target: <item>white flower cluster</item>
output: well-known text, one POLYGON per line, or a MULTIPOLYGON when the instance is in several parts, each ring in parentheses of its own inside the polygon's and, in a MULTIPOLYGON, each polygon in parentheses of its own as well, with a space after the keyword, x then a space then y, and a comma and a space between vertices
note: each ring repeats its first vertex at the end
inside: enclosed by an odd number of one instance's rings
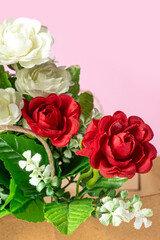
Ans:
POLYGON ((0 23, 0 65, 7 65, 19 63, 23 67, 30 68, 34 66, 48 61, 48 57, 53 43, 53 39, 48 31, 47 27, 41 26, 40 22, 36 20, 27 18, 23 18, 13 19, 10 18, 0 23))
POLYGON ((12 88, 9 88, 5 89, 0 89, 0 125, 12 125, 14 124, 20 119, 21 115, 21 110, 23 107, 24 102, 23 102, 21 94, 17 92, 12 88))
POLYGON ((73 85, 72 78, 69 72, 62 66, 57 67, 52 60, 49 59, 49 54, 54 41, 52 37, 47 28, 41 25, 39 21, 33 19, 25 18, 20 18, 16 19, 8 18, 4 22, 0 22, 0 65, 7 65, 12 68, 16 71, 15 75, 12 75, 16 78, 15 85, 17 92, 12 88, 4 89, 0 89, 0 125, 12 125, 19 121, 21 114, 21 110, 23 107, 22 94, 26 94, 32 96, 30 97, 35 97, 39 96, 46 97, 51 93, 61 94, 68 92, 69 88, 73 85))
POLYGON ((69 87, 73 84, 71 80, 72 80, 70 73, 62 66, 58 67, 52 62, 54 61, 47 61, 49 62, 34 67, 29 69, 22 69, 17 71, 16 75, 17 79, 15 83, 16 87, 18 91, 24 94, 27 94, 33 97, 42 96, 42 97, 46 97, 51 93, 55 93, 59 95, 59 94, 66 93, 69 89, 69 87))
MULTIPOLYGON (((127 223, 134 218, 135 218, 134 226, 136 229, 140 229, 143 223, 146 229, 152 225, 152 221, 148 220, 147 217, 151 217, 153 214, 152 210, 144 208, 145 209, 141 209, 142 205, 142 203, 136 195, 132 200, 133 201, 128 200, 128 201, 121 200, 117 198, 106 197, 102 199, 103 204, 102 206, 97 208, 98 215, 100 215, 100 222, 105 225, 108 226, 111 222, 114 226, 118 226, 120 225, 122 221, 127 222, 127 223)), ((122 194, 123 196, 123 191, 122 194)))
POLYGON ((30 176, 30 180, 29 181, 31 185, 36 186, 38 191, 40 192, 41 191, 46 187, 48 188, 57 186, 58 182, 57 176, 51 177, 51 174, 53 170, 53 166, 50 164, 46 166, 45 165, 39 166, 41 159, 41 155, 38 153, 36 153, 32 158, 31 153, 31 152, 32 151, 28 150, 23 153, 24 158, 26 158, 26 160, 20 160, 19 162, 19 166, 27 171, 32 171, 32 173, 28 176, 30 176))
POLYGON ((4 192, 4 189, 0 187, 0 203, 1 205, 3 201, 7 201, 5 200, 7 199, 9 195, 2 192, 4 192))

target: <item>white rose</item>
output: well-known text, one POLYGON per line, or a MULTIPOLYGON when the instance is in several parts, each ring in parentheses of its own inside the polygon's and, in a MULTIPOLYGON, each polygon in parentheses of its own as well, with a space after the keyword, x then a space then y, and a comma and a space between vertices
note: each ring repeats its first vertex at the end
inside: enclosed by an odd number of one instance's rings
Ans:
POLYGON ((34 66, 48 61, 48 57, 50 52, 51 47, 53 43, 53 39, 49 32, 47 28, 41 25, 39 21, 31 19, 25 18, 19 18, 15 20, 10 18, 3 21, 5 22, 0 23, 0 65, 8 65, 18 63, 23 67, 30 68, 34 66))
POLYGON ((0 89, 0 125, 12 125, 16 123, 20 118, 21 116, 21 110, 23 107, 23 102, 21 94, 17 92, 12 88, 8 88, 6 89, 0 89))
POLYGON ((65 67, 56 67, 56 65, 51 61, 48 62, 38 66, 36 66, 30 69, 22 69, 18 71, 17 71, 16 75, 17 79, 15 83, 17 90, 24 94, 30 95, 31 97, 41 96, 45 97, 49 95, 47 94, 54 93, 58 94, 66 93, 69 89, 69 88, 72 84, 72 79, 70 74, 66 69, 65 71, 65 67))

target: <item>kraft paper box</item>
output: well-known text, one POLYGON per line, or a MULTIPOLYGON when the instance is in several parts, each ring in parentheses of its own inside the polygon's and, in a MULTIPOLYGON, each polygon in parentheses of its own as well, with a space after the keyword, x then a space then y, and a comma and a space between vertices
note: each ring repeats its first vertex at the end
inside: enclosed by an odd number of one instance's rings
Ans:
MULTIPOLYGON (((143 207, 152 208, 154 214, 152 218, 152 226, 146 230, 144 227, 139 230, 135 230, 133 226, 133 220, 129 223, 122 223, 119 227, 115 227, 111 226, 106 227, 100 223, 98 219, 90 218, 84 223, 82 223, 79 227, 73 234, 69 236, 65 236, 58 232, 55 227, 51 224, 46 222, 42 223, 29 223, 17 219, 13 216, 10 215, 0 219, 0 240, 94 240, 146 240, 160 240, 160 158, 157 158, 154 162, 154 166, 150 173, 141 175, 140 179, 137 175, 135 178, 137 182, 133 184, 133 186, 128 185, 128 189, 135 189, 135 187, 140 186, 140 190, 129 191, 129 198, 135 193, 140 195, 143 203, 143 207)), ((127 183, 126 185, 122 188, 127 188, 127 183)))

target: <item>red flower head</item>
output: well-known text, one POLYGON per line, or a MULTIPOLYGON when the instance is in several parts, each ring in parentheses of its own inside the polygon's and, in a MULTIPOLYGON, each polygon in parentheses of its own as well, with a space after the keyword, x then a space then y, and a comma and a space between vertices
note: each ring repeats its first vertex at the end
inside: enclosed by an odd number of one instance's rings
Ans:
POLYGON ((37 97, 33 98, 30 102, 24 98, 24 107, 22 110, 22 116, 26 119, 28 124, 33 132, 43 137, 47 137, 51 139, 53 145, 60 147, 65 147, 69 142, 72 136, 73 136, 78 132, 79 128, 79 119, 81 112, 81 108, 79 104, 73 98, 68 95, 63 94, 59 96, 55 94, 50 94, 47 98, 41 97, 37 97))
POLYGON ((104 177, 109 178, 116 177, 114 176, 131 178, 137 173, 146 173, 151 170, 152 166, 152 160, 156 158, 157 152, 154 146, 148 142, 153 138, 153 133, 150 127, 140 118, 136 116, 132 116, 127 119, 126 115, 122 112, 118 111, 112 116, 104 116, 101 120, 97 120, 93 119, 88 127, 82 143, 84 147, 83 149, 76 152, 77 156, 78 155, 86 156, 90 158, 90 163, 91 167, 95 168, 100 170, 100 172, 104 177))

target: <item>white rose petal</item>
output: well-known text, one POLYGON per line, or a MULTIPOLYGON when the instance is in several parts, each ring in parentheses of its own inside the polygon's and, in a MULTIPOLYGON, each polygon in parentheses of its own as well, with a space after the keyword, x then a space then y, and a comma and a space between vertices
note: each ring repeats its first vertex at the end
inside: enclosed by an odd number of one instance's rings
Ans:
POLYGON ((21 115, 21 110, 23 106, 23 104, 22 95, 14 90, 13 88, 8 88, 6 89, 0 89, 0 125, 12 125, 14 124, 20 119, 21 115))
POLYGON ((0 65, 8 65, 18 63, 23 67, 30 68, 36 65, 38 65, 47 61, 50 51, 52 45, 54 41, 47 28, 42 26, 39 21, 31 19, 25 18, 19 18, 15 20, 10 18, 0 23, 0 65))
POLYGON ((35 67, 28 69, 22 69, 18 71, 17 71, 16 75, 17 79, 15 83, 16 87, 18 91, 24 94, 27 94, 33 97, 41 96, 46 97, 51 93, 55 93, 59 95, 59 94, 66 93, 69 89, 69 87, 73 84, 71 80, 71 76, 69 72, 65 70, 65 67, 58 67, 51 61, 49 61, 45 63, 35 67))

